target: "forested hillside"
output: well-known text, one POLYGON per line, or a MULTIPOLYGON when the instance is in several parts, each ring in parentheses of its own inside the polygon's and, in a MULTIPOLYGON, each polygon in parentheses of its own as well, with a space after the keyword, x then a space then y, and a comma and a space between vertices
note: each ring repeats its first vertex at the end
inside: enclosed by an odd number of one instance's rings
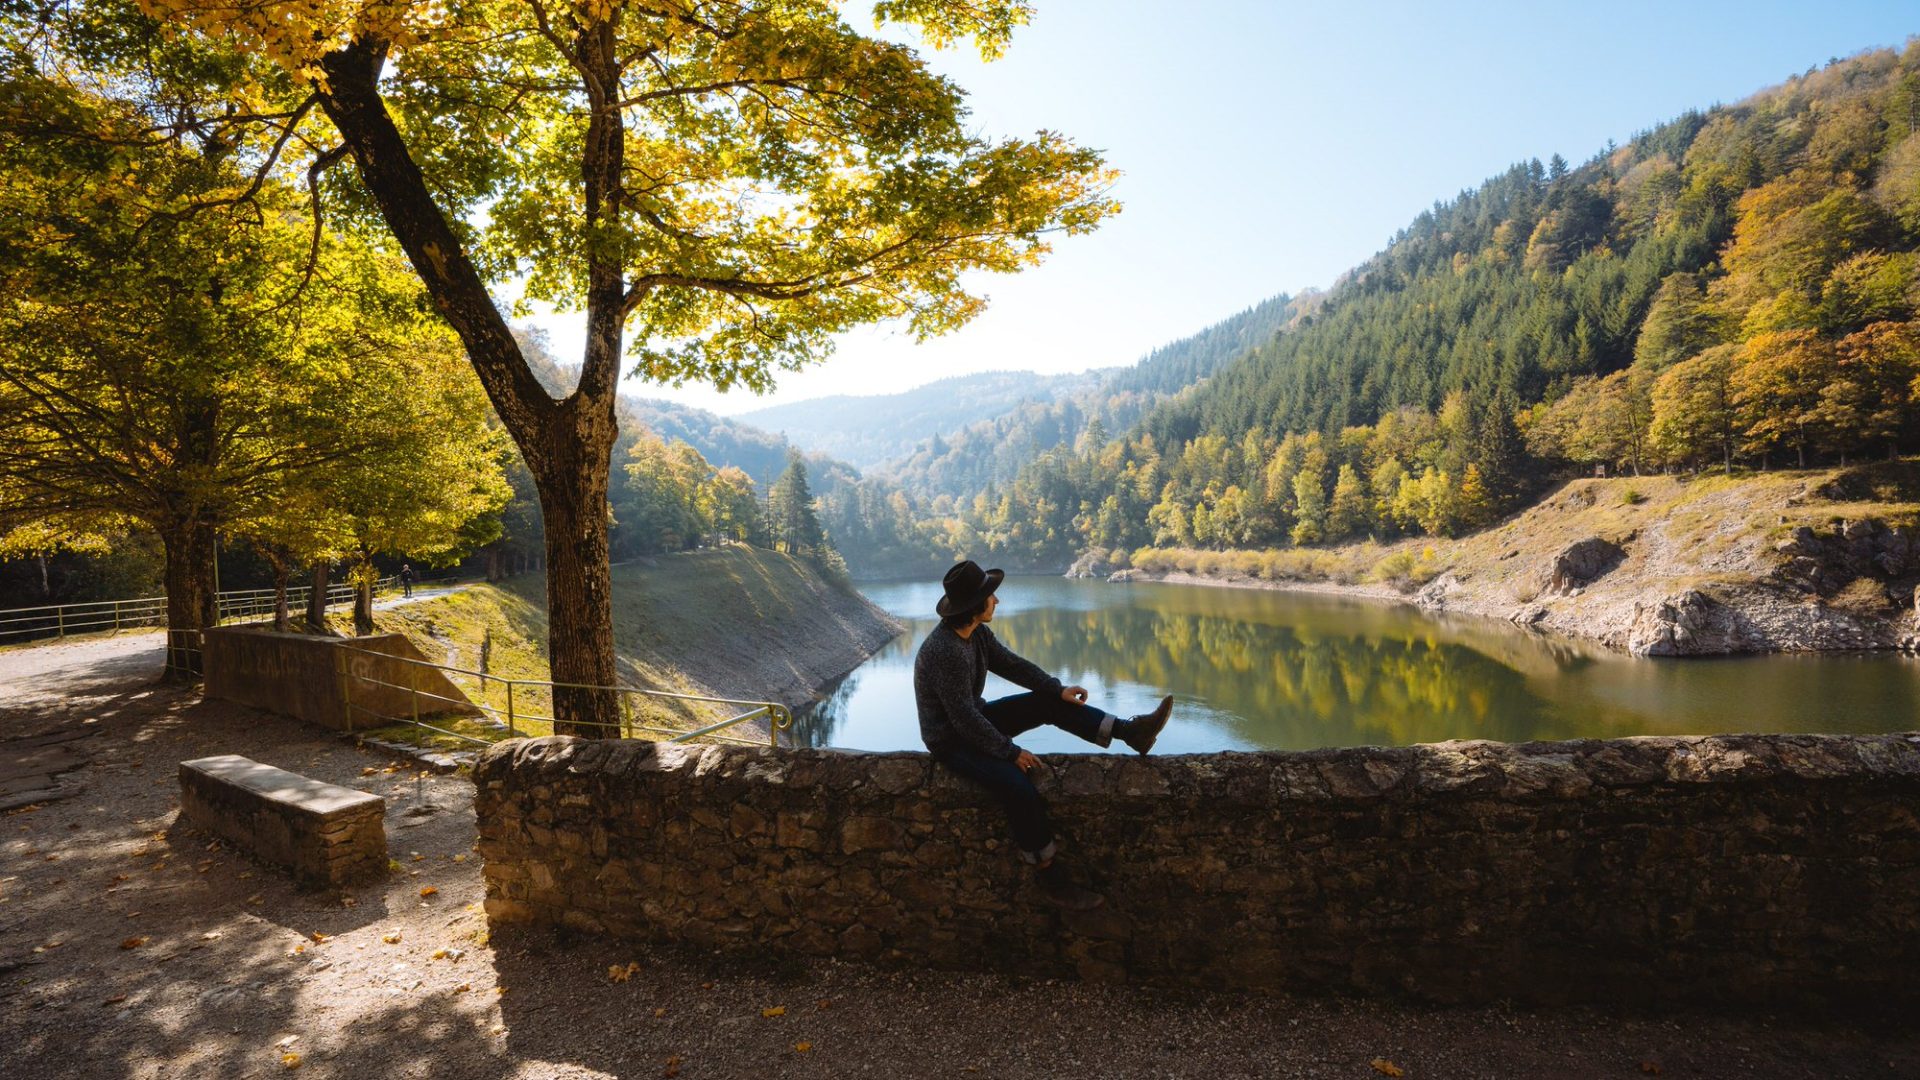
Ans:
POLYGON ((931 499, 942 495, 965 500, 982 491, 1012 481, 1023 466, 1043 455, 1086 438, 1094 445, 1103 445, 1111 434, 1127 431, 1162 400, 1191 389, 1259 344, 1270 341, 1317 297, 1313 293, 1297 298, 1283 294, 1268 299, 1184 339, 1156 349, 1133 366, 1087 373, 1084 386, 1051 402, 1027 401, 998 416, 958 429, 935 429, 932 437, 923 436, 910 456, 885 471, 910 494, 931 499))
POLYGON ((1920 360, 1920 42, 1838 61, 1736 104, 1683 115, 1577 165, 1526 161, 1421 215, 1381 253, 1349 274, 1312 312, 1194 390, 1166 401, 1120 438, 1041 453, 1010 481, 936 510, 928 529, 946 544, 1011 565, 1057 567, 1087 548, 1274 546, 1413 532, 1446 535, 1485 524, 1527 498, 1546 477, 1572 471, 1779 467, 1915 448, 1914 383, 1920 360))

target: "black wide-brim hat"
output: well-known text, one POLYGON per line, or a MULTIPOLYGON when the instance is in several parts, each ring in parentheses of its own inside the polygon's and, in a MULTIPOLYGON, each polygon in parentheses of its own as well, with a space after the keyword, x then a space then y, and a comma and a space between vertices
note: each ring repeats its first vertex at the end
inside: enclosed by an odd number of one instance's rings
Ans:
POLYGON ((965 611, 981 603, 996 591, 1005 576, 1003 569, 983 569, 972 560, 963 560, 948 570, 943 579, 944 596, 936 604, 936 613, 943 618, 957 611, 965 611))

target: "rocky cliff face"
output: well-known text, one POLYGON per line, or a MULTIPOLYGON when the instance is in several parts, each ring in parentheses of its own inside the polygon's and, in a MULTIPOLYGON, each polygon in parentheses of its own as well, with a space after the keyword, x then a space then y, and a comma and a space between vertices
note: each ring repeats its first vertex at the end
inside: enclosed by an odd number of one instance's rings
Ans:
MULTIPOLYGON (((1908 463, 1883 463, 1861 468, 1729 478, 1652 477, 1574 481, 1497 526, 1455 541, 1415 540, 1379 551, 1422 551, 1444 571, 1403 596, 1422 608, 1509 620, 1522 626, 1589 639, 1641 656, 1695 656, 1758 652, 1920 648, 1914 601, 1920 581, 1920 468, 1908 463)), ((1379 593, 1379 586, 1347 586, 1357 592, 1379 593)))

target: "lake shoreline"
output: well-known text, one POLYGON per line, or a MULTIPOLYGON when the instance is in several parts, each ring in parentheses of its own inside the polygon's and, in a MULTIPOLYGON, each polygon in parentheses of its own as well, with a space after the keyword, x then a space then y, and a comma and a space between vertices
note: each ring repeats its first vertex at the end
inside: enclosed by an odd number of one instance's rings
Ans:
POLYGON ((1454 540, 1411 541, 1286 552, 1151 550, 1154 569, 1121 570, 1119 578, 1335 594, 1406 602, 1424 611, 1476 616, 1596 644, 1633 656, 1719 656, 1779 653, 1920 652, 1920 623, 1912 602, 1920 577, 1920 533, 1911 503, 1885 501, 1877 487, 1885 478, 1863 467, 1733 477, 1646 476, 1627 480, 1574 479, 1496 525, 1454 540), (1304 553, 1350 577, 1386 577, 1406 584, 1253 578, 1232 564, 1267 566, 1304 553), (1210 566, 1225 573, 1203 574, 1193 568, 1210 566))

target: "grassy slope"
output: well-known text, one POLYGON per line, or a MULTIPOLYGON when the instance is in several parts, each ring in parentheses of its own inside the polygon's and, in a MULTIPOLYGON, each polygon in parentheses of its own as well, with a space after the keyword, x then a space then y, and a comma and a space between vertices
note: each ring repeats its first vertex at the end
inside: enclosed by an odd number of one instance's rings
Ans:
MULTIPOLYGON (((1229 581, 1368 583, 1409 591, 1445 573, 1465 586, 1451 606, 1505 617, 1507 609, 1540 599, 1555 555, 1577 541, 1596 536, 1623 545, 1630 554, 1625 564, 1602 580, 1610 593, 1654 599, 1682 588, 1743 588, 1765 579, 1784 559, 1774 546, 1801 525, 1827 535, 1842 521, 1871 519, 1892 526, 1920 524, 1920 469, 1906 462, 1847 468, 1690 477, 1658 476, 1573 480, 1493 527, 1456 539, 1425 538, 1273 552, 1160 552, 1149 571, 1184 573, 1229 581)), ((1869 613, 1892 617, 1896 606, 1863 581, 1860 588, 1825 600, 1876 609, 1869 613)))
MULTIPOLYGON (((660 557, 613 568, 615 635, 623 684, 668 692, 796 703, 806 700, 819 684, 852 668, 898 630, 855 593, 835 587, 793 558, 764 550, 732 547, 660 557)), ((491 634, 487 671, 497 678, 547 680, 545 577, 530 574, 377 613, 379 629, 405 633, 429 655, 459 669, 478 670, 483 639, 491 634)), ((728 710, 640 698, 645 722, 681 729, 728 715, 728 710)), ((548 711, 545 695, 522 688, 516 691, 516 713, 548 711)), ((497 709, 505 706, 505 687, 491 680, 483 696, 497 709)), ((480 693, 476 680, 462 679, 471 697, 480 693)))

